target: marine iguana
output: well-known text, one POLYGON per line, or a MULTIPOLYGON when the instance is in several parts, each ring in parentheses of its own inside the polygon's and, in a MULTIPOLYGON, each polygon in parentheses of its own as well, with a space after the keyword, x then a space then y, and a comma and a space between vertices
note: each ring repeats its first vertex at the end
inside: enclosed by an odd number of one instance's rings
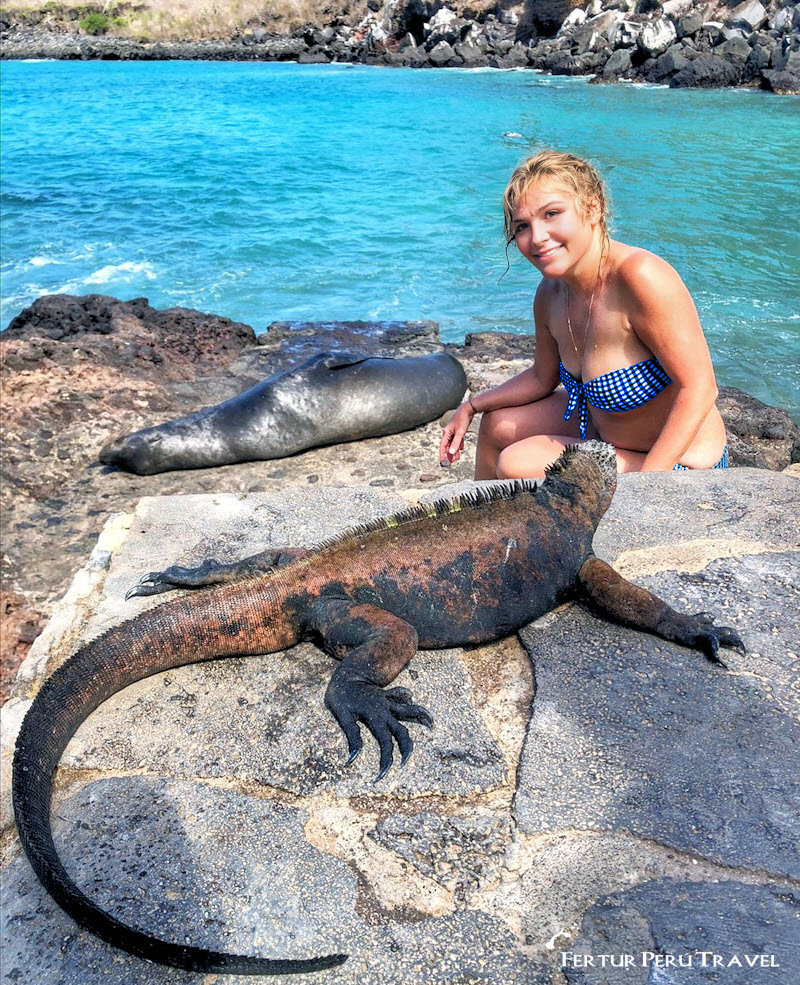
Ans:
POLYGON ((613 449, 597 441, 567 448, 541 484, 524 481, 490 487, 358 526, 310 550, 270 550, 231 565, 207 561, 195 569, 175 567, 145 575, 129 594, 152 594, 180 586, 201 588, 152 608, 87 643, 52 674, 33 701, 19 734, 13 768, 14 811, 22 845, 41 883, 72 918, 108 942, 143 958, 196 971, 247 974, 300 973, 335 967, 347 958, 339 954, 303 960, 280 960, 223 953, 162 940, 125 925, 96 906, 72 881, 55 850, 50 825, 50 804, 55 771, 70 737, 97 706, 130 683, 161 671, 197 661, 282 650, 304 639, 315 639, 339 661, 326 688, 325 703, 345 733, 351 762, 362 747, 359 722, 363 722, 380 745, 380 780, 392 765, 395 741, 405 764, 413 748, 405 722, 432 725, 430 717, 404 687, 387 688, 418 649, 478 644, 505 636, 570 598, 581 597, 608 618, 697 649, 716 662, 719 644, 744 649, 736 630, 715 626, 708 614, 682 615, 646 590, 630 584, 592 553, 592 537, 617 485, 613 449))

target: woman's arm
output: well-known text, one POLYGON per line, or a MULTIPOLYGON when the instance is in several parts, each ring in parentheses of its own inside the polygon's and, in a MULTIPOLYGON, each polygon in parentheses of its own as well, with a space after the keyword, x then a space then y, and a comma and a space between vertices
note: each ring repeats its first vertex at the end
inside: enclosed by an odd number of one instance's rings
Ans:
POLYGON ((629 317, 635 333, 654 354, 672 380, 678 392, 660 434, 645 458, 641 471, 671 470, 691 443, 716 400, 718 393, 709 351, 692 298, 676 271, 667 263, 655 255, 642 251, 631 255, 621 265, 619 273, 629 301, 629 317))
POLYGON ((500 385, 476 395, 472 395, 468 401, 462 403, 444 429, 440 445, 439 459, 442 464, 458 460, 464 444, 464 436, 475 414, 531 403, 549 395, 558 386, 559 380, 558 364, 559 360, 557 345, 547 326, 547 307, 546 290, 541 283, 535 297, 533 307, 536 345, 534 365, 500 385))

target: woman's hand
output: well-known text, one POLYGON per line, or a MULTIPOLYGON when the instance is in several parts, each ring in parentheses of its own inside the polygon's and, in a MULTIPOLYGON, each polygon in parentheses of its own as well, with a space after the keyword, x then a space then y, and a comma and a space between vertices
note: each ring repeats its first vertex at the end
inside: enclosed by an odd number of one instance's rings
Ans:
POLYGON ((440 444, 439 454, 440 466, 445 467, 460 459, 460 454, 464 447, 464 437, 475 414, 470 402, 466 401, 457 408, 452 418, 444 428, 440 444))

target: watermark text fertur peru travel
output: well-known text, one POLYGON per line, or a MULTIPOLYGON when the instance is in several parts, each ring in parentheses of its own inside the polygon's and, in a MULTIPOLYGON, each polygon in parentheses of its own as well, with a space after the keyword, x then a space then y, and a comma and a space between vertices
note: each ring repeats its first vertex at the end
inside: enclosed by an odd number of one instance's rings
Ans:
POLYGON ((645 967, 652 966, 659 968, 752 968, 780 968, 774 954, 749 954, 745 953, 723 955, 710 951, 697 951, 686 954, 674 954, 645 951, 637 953, 615 953, 588 954, 577 952, 563 951, 561 955, 561 967, 584 968, 590 967, 613 968, 645 967))

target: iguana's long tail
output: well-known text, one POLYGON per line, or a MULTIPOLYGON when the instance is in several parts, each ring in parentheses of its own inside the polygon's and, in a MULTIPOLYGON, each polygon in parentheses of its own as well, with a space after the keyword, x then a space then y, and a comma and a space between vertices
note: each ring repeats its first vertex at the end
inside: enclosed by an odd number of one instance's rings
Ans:
POLYGON ((26 715, 17 742, 13 768, 13 798, 16 823, 22 845, 39 879, 58 904, 78 923, 112 945, 149 960, 194 971, 254 975, 305 973, 338 966, 348 957, 338 954, 308 959, 273 959, 235 955, 165 941, 127 926, 95 905, 71 880, 54 846, 50 820, 50 804, 55 773, 64 749, 81 724, 106 699, 129 684, 159 672, 182 665, 228 655, 270 651, 295 641, 288 638, 281 642, 264 624, 271 604, 250 601, 249 610, 232 617, 233 591, 215 590, 172 600, 148 611, 83 646, 46 681, 26 715), (258 620, 265 629, 258 632, 258 620))

